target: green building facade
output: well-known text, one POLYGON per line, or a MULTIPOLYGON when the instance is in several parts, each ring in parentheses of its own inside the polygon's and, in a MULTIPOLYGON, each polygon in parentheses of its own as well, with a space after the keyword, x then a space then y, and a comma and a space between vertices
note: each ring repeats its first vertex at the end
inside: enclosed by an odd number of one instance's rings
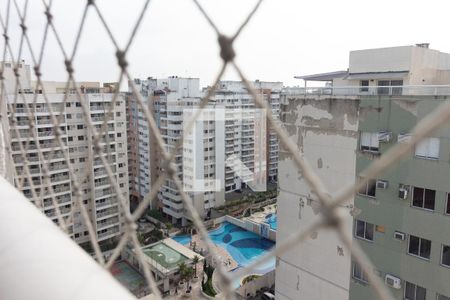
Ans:
MULTIPOLYGON (((419 144, 402 160, 395 163, 385 172, 377 178, 371 179, 355 198, 355 206, 361 210, 354 220, 354 242, 358 243, 370 258, 374 266, 373 272, 379 276, 396 299, 425 300, 450 300, 450 128, 449 123, 419 144)), ((445 96, 361 96, 359 126, 360 135, 356 152, 356 174, 359 174, 381 155, 397 143, 407 141, 414 126, 442 103, 449 98, 445 96)), ((365 275, 356 263, 352 262, 350 289, 350 300, 377 299, 365 275)))

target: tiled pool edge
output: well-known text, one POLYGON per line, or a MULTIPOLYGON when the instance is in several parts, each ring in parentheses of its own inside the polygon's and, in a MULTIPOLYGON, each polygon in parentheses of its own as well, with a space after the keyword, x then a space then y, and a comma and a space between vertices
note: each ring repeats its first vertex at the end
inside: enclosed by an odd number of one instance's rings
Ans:
POLYGON ((254 233, 262 237, 272 241, 276 243, 276 231, 271 228, 269 224, 265 223, 257 223, 247 219, 245 220, 240 220, 236 218, 227 215, 222 217, 221 217, 214 220, 214 224, 215 226, 223 223, 228 222, 232 224, 254 233))

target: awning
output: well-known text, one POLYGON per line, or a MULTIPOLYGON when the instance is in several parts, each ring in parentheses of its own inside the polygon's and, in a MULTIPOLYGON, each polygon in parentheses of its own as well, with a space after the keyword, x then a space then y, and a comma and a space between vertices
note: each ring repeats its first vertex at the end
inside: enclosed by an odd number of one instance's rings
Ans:
POLYGON ((350 73, 342 79, 351 80, 360 80, 381 79, 402 79, 410 72, 406 71, 394 71, 390 72, 379 72, 357 73, 350 73))
POLYGON ((333 71, 335 72, 330 72, 317 74, 300 76, 294 76, 294 78, 298 79, 302 79, 306 81, 331 81, 336 78, 341 78, 347 75, 348 75, 348 71, 333 71))

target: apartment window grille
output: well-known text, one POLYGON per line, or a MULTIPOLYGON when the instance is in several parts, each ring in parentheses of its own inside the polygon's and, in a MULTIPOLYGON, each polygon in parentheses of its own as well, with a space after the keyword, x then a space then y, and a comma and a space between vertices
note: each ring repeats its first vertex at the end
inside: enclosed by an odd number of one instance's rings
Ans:
POLYGON ((445 266, 450 267, 450 246, 446 245, 443 245, 442 250, 441 264, 445 266))
POLYGON ((378 133, 362 132, 361 131, 360 142, 360 149, 363 151, 378 152, 379 150, 379 146, 378 133))
POLYGON ((361 80, 360 83, 360 92, 368 92, 369 90, 369 80, 361 80))
POLYGON ((425 138, 425 139, 418 143, 415 149, 415 156, 422 158, 431 159, 439 159, 440 138, 425 138))
POLYGON ((352 277, 357 280, 364 283, 368 283, 368 278, 367 276, 360 266, 355 262, 353 262, 352 265, 352 277))
POLYGON ((405 288, 405 300, 426 300, 426 289, 420 286, 406 281, 405 288))
POLYGON ((370 241, 373 241, 374 231, 374 225, 370 223, 360 220, 356 220, 355 225, 355 236, 362 239, 370 241))
POLYGON ((424 209, 429 210, 434 210, 435 208, 435 202, 436 192, 435 190, 427 189, 419 187, 414 187, 413 191, 413 195, 412 206, 415 207, 424 209))
POLYGON ((412 255, 420 257, 426 259, 430 259, 431 245, 431 241, 426 239, 411 235, 410 234, 409 239, 408 253, 412 255))
POLYGON ((369 179, 364 186, 360 189, 358 193, 361 195, 367 196, 370 197, 376 197, 376 180, 374 179, 369 179))

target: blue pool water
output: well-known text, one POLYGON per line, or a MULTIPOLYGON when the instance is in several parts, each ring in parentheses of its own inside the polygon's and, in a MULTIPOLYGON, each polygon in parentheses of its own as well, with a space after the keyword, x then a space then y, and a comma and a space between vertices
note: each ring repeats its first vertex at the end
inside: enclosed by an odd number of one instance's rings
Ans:
MULTIPOLYGON (((224 222, 219 228, 214 230, 209 233, 210 237, 215 244, 225 249, 238 264, 240 268, 248 265, 257 258, 263 255, 274 247, 275 243, 267 239, 263 238, 252 232, 250 232, 242 228, 227 222, 224 222)), ((265 273, 275 268, 275 259, 274 259, 257 268, 257 272, 265 273)))
POLYGON ((266 221, 265 223, 269 224, 271 228, 271 229, 276 230, 277 230, 277 218, 276 214, 270 214, 266 216, 266 221))
MULTIPOLYGON (((233 258, 238 264, 238 268, 249 265, 252 261, 268 252, 275 244, 275 243, 256 234, 228 222, 224 222, 220 227, 209 232, 209 235, 212 241, 217 245, 225 249, 233 258)), ((275 267, 275 257, 273 259, 262 265, 257 268, 257 273, 265 273, 274 269, 275 267)), ((187 235, 175 236, 171 238, 183 245, 187 244, 191 241, 191 237, 187 235)))
POLYGON ((172 237, 172 239, 179 243, 183 245, 189 244, 190 243, 192 239, 191 236, 187 235, 179 235, 181 236, 176 236, 172 237))

